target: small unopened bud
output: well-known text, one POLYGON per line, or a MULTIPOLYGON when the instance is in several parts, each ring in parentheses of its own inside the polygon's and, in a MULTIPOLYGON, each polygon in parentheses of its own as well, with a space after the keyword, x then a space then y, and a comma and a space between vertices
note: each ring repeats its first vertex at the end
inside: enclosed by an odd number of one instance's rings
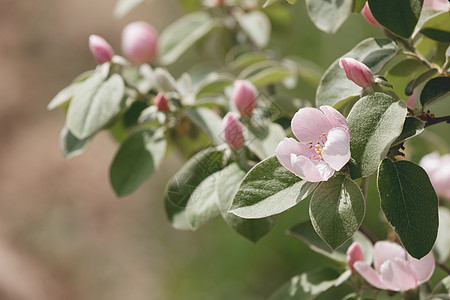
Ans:
POLYGON ((169 110, 169 107, 168 102, 163 93, 158 93, 156 97, 155 98, 155 104, 158 110, 158 111, 165 112, 169 110))
POLYGON ((151 62, 155 58, 157 51, 157 45, 158 35, 155 29, 149 24, 143 21, 139 21, 128 24, 123 30, 122 33, 122 51, 125 56, 131 61, 136 64, 147 63, 151 62))
POLYGON ((114 53, 113 49, 109 43, 103 38, 101 36, 95 35, 94 36, 93 34, 89 36, 89 48, 94 57, 98 63, 98 64, 102 64, 111 60, 114 55, 114 53))
POLYGON ((364 64, 352 58, 341 58, 339 62, 339 66, 344 69, 345 72, 348 79, 352 80, 355 83, 363 88, 373 83, 375 80, 371 70, 364 64))
POLYGON ((233 112, 229 112, 224 116, 223 121, 224 136, 227 144, 234 149, 240 149, 244 144, 243 125, 238 119, 238 114, 233 112))
POLYGON ((258 93, 256 88, 250 81, 244 80, 238 80, 234 82, 234 90, 233 95, 231 100, 235 105, 238 110, 242 116, 251 116, 252 112, 256 106, 256 100, 258 93))
POLYGON ((353 273, 355 270, 353 267, 354 263, 357 261, 363 261, 364 259, 364 257, 361 246, 360 245, 358 242, 353 242, 347 250, 347 264, 352 271, 353 273))
POLYGON ((361 9, 361 14, 366 20, 368 22, 374 26, 381 27, 383 26, 376 20, 371 12, 368 2, 366 2, 362 10, 361 9))

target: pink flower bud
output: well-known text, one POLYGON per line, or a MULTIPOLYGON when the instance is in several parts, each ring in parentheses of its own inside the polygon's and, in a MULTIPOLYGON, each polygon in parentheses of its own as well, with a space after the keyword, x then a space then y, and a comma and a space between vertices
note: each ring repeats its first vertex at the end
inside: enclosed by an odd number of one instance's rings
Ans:
POLYGON ((361 13, 366 20, 368 22, 374 26, 381 27, 383 26, 374 18, 374 17, 370 10, 368 2, 366 2, 365 5, 361 11, 361 13))
POLYGON ((339 62, 339 67, 343 68, 346 74, 347 78, 351 80, 358 85, 364 88, 374 82, 374 77, 371 70, 364 64, 352 58, 341 58, 339 62))
POLYGON ((235 105, 238 110, 242 116, 250 116, 252 112, 256 106, 256 99, 258 92, 255 86, 250 82, 246 80, 238 80, 234 82, 234 91, 231 100, 235 105))
POLYGON ((243 124, 239 121, 237 113, 232 112, 228 112, 223 119, 223 123, 224 135, 226 143, 234 149, 240 149, 244 144, 243 128, 243 124))
POLYGON ((152 26, 147 23, 143 21, 139 21, 128 24, 123 30, 122 33, 122 51, 124 55, 134 63, 138 64, 150 62, 155 58, 157 51, 157 43, 158 35, 156 31, 152 26))
POLYGON ((446 11, 448 11, 450 8, 450 4, 448 0, 424 0, 423 4, 423 8, 429 8, 437 10, 446 11))
POLYGON ((361 246, 360 245, 358 242, 353 242, 350 246, 347 251, 347 264, 352 271, 353 272, 355 272, 355 268, 354 270, 353 265, 356 261, 363 261, 364 259, 364 257, 361 246))
POLYGON ((91 34, 89 37, 89 48, 94 57, 99 64, 102 64, 111 60, 114 55, 114 52, 111 46, 105 39, 100 36, 91 34))
POLYGON ((155 104, 158 110, 158 111, 165 112, 169 110, 168 102, 165 97, 163 93, 158 93, 156 97, 155 98, 155 104))

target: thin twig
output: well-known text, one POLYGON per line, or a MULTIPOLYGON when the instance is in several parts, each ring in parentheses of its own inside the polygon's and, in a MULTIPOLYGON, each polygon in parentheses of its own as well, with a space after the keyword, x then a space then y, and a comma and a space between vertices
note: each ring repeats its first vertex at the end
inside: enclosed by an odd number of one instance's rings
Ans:
POLYGON ((362 233, 374 244, 378 241, 378 238, 371 232, 362 224, 358 230, 362 233))
POLYGON ((437 266, 438 266, 449 274, 450 274, 450 268, 444 264, 436 260, 436 262, 435 262, 437 266))

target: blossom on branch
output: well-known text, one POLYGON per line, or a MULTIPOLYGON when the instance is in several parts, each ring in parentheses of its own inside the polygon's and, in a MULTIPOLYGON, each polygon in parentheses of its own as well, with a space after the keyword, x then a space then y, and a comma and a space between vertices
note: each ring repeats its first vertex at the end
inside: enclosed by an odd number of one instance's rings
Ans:
POLYGON ((450 154, 446 154, 441 156, 436 152, 434 152, 424 156, 419 163, 427 173, 434 188, 438 196, 443 198, 450 199, 450 154))
POLYGON ((233 94, 231 100, 235 105, 238 110, 242 116, 251 116, 252 112, 256 106, 256 99, 258 95, 258 92, 256 88, 250 81, 244 80, 236 80, 234 83, 234 89, 233 94))
POLYGON ((326 181, 333 176, 334 172, 339 170, 350 160, 350 135, 347 123, 343 115, 330 106, 321 106, 320 110, 315 108, 301 108, 294 116, 291 122, 292 131, 300 142, 292 138, 286 138, 279 143, 275 151, 277 157, 280 164, 299 177, 305 180, 312 182, 326 181))
POLYGON ((364 88, 365 87, 373 83, 375 79, 372 72, 369 67, 353 58, 341 58, 339 62, 339 66, 344 69, 345 72, 348 79, 352 81, 356 84, 364 88))
POLYGON ((89 36, 89 48, 94 57, 99 64, 103 64, 103 63, 111 61, 114 55, 114 51, 110 44, 102 37, 97 35, 93 34, 89 36))
POLYGON ((434 271, 435 265, 435 261, 432 251, 419 260, 412 257, 398 244, 388 241, 380 241, 374 244, 374 269, 366 262, 361 259, 353 263, 352 267, 369 283, 375 287, 381 289, 396 291, 404 291, 415 288, 420 284, 429 280, 434 271))
POLYGON ((150 63, 155 57, 157 53, 157 45, 158 35, 155 29, 149 24, 143 21, 139 21, 128 24, 123 30, 122 33, 122 50, 123 54, 135 64, 150 63))

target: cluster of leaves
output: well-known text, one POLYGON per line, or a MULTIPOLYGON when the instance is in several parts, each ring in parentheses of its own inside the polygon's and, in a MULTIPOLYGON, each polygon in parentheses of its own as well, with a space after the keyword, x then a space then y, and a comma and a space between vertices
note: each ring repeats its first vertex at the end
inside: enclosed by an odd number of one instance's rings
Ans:
MULTIPOLYGON (((372 243, 358 231, 365 216, 368 177, 376 173, 382 211, 410 256, 421 258, 433 249, 438 233, 438 199, 425 171, 413 162, 401 159, 401 150, 405 141, 419 135, 434 120, 426 117, 425 108, 449 95, 450 89, 448 73, 450 54, 450 13, 422 9, 422 0, 369 0, 372 12, 383 27, 386 38, 368 38, 343 55, 365 63, 378 77, 377 83, 363 90, 348 79, 336 59, 318 81, 318 67, 301 59, 281 58, 267 48, 271 33, 271 21, 265 11, 242 1, 229 1, 185 15, 166 28, 160 35, 157 64, 161 67, 152 68, 148 65, 135 66, 119 57, 79 76, 50 102, 49 109, 61 106, 68 116, 60 137, 62 151, 67 159, 83 153, 94 136, 103 129, 109 131, 121 145, 110 167, 111 183, 117 195, 122 196, 133 192, 157 169, 170 146, 175 147, 187 156, 194 154, 167 184, 165 202, 168 218, 176 229, 195 230, 219 214, 239 234, 256 242, 274 227, 278 215, 310 196, 310 221, 303 222, 290 229, 290 234, 308 244, 312 249, 341 262, 345 262, 345 250, 352 241, 357 241, 363 246, 366 260, 371 261, 372 243), (350 134, 351 161, 328 181, 317 183, 304 181, 280 165, 273 154, 278 142, 291 133, 285 121, 300 107, 277 97, 274 86, 295 87, 299 79, 317 85, 315 105, 331 105, 346 115, 350 134), (232 83, 238 79, 248 80, 261 90, 258 105, 251 118, 244 118, 246 145, 239 151, 231 150, 224 141, 221 116, 234 109, 229 102, 232 83), (176 80, 163 66, 172 65, 199 40, 212 33, 225 31, 230 38, 224 66, 218 69, 185 73, 176 80), (170 102, 170 110, 161 113, 154 104, 153 97, 162 92, 170 102), (413 94, 420 99, 421 108, 407 107, 406 99, 413 94)), ((273 299, 310 299, 350 278, 352 272, 322 269, 296 276, 284 287, 274 294, 273 299)), ((352 13, 359 13, 366 1, 361 0, 306 0, 309 15, 316 26, 325 32, 334 33, 352 13)), ((448 258, 449 239, 441 235, 436 244, 439 260, 443 262, 448 258)), ((122 15, 142 1, 119 1, 115 15, 122 15)), ((449 211, 441 208, 441 225, 450 222, 449 211)), ((433 293, 450 289, 448 276, 433 293)), ((263 6, 271 6, 275 1, 266 0, 263 6)))

